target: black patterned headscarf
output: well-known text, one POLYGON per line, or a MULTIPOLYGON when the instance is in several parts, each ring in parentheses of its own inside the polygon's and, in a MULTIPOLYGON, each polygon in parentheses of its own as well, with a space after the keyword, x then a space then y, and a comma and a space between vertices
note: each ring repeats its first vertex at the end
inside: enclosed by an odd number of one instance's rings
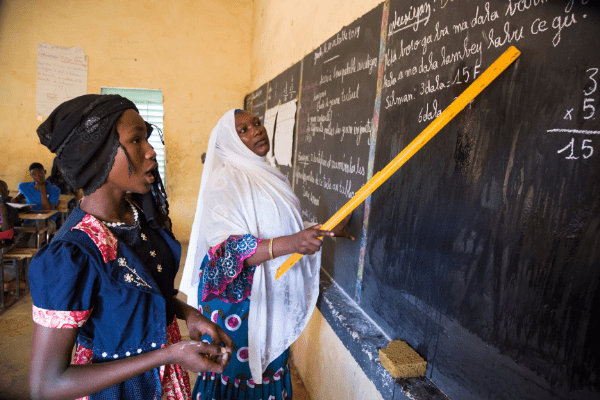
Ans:
POLYGON ((82 188, 85 195, 89 195, 99 188, 106 180, 110 171, 119 146, 119 135, 116 129, 116 123, 126 109, 138 110, 133 102, 119 95, 100 95, 88 94, 67 101, 59 105, 39 127, 37 131, 41 143, 56 155, 58 165, 67 184, 76 190, 82 188))
MULTIPOLYGON (((56 155, 57 164, 67 184, 76 190, 82 188, 85 195, 89 195, 102 186, 108 177, 120 144, 116 124, 123 113, 128 109, 138 110, 134 103, 118 94, 102 95, 88 94, 67 101, 58 106, 37 129, 40 142, 56 155)), ((152 226, 166 229, 170 234, 171 224, 166 193, 158 169, 152 171, 155 179, 150 191, 142 195, 134 195, 142 206, 146 217, 152 226)), ((147 138, 152 134, 153 127, 146 122, 147 138)))

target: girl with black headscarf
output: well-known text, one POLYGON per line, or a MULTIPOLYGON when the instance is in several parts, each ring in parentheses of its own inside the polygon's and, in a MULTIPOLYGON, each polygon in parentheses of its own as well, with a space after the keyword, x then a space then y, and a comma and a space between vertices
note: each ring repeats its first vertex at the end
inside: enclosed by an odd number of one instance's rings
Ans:
POLYGON ((34 323, 30 372, 30 387, 33 398, 71 398, 88 396, 92 399, 127 399, 190 398, 189 379, 185 370, 221 372, 228 362, 233 342, 224 332, 195 309, 175 298, 174 280, 179 264, 180 246, 171 233, 166 198, 156 167, 155 152, 146 140, 152 129, 140 116, 132 102, 118 95, 84 95, 61 104, 37 130, 41 143, 57 154, 57 163, 68 185, 77 190, 82 188, 85 196, 50 243, 39 251, 29 267, 34 323), (192 341, 181 341, 176 318, 186 320, 192 341), (198 340, 204 333, 213 337, 212 346, 198 340), (70 359, 74 344, 76 349, 72 365, 70 359))

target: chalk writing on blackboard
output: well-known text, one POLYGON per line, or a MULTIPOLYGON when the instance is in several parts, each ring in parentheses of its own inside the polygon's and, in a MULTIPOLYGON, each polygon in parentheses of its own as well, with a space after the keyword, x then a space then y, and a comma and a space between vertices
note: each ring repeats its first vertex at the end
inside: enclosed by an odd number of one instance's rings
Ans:
MULTIPOLYGON (((564 155, 567 160, 589 159, 593 154, 594 150, 592 139, 587 139, 579 137, 574 137, 571 135, 600 135, 600 131, 596 130, 577 129, 567 128, 554 128, 546 130, 549 133, 564 133, 572 136, 567 145, 557 150, 557 153, 564 155)), ((594 120, 596 109, 595 105, 596 99, 593 95, 597 94, 598 85, 595 77, 599 69, 594 67, 586 70, 588 81, 582 91, 584 95, 581 108, 570 108, 566 110, 563 120, 570 121, 578 117, 577 113, 580 111, 582 120, 594 120)))
POLYGON ((271 106, 271 100, 274 98, 281 98, 283 102, 297 98, 297 92, 294 85, 294 77, 292 74, 289 79, 284 82, 280 85, 280 82, 275 82, 274 85, 272 84, 269 85, 269 95, 268 93, 269 106, 271 106))
MULTIPOLYGON (((327 53, 336 47, 340 45, 346 41, 354 39, 358 39, 360 35, 360 26, 350 28, 345 28, 334 37, 319 47, 319 49, 314 52, 314 65, 316 65, 317 61, 321 58, 327 53)), ((340 56, 339 55, 329 58, 322 63, 330 62, 340 56)))
MULTIPOLYGON (((378 9, 345 28, 304 58, 298 120, 298 135, 294 176, 294 187, 300 198, 302 217, 311 221, 325 221, 366 182, 370 146, 375 123, 374 110, 378 75, 382 9, 378 9)), ((330 248, 324 258, 330 257, 337 250, 330 248)), ((357 211, 355 218, 359 219, 361 211, 357 211)))
POLYGON ((594 116, 595 112, 595 108, 593 104, 595 99, 590 96, 596 92, 597 86, 597 82, 594 76, 598 73, 598 68, 590 68, 585 72, 590 73, 589 78, 591 82, 591 86, 588 90, 584 90, 585 97, 583 103, 583 108, 585 112, 583 118, 586 119, 590 119, 594 116))
MULTIPOLYGON (((591 139, 584 139, 581 144, 582 158, 586 159, 592 156, 593 152, 593 148, 591 145, 591 139)), ((566 151, 570 150, 570 154, 564 158, 574 160, 579 158, 579 156, 574 156, 575 148, 575 138, 573 138, 567 146, 557 152, 558 153, 562 153, 566 151)))
MULTIPOLYGON (((512 45, 517 45, 529 35, 544 37, 551 41, 553 47, 559 46, 566 30, 571 29, 587 17, 586 11, 574 12, 574 0, 570 0, 558 15, 547 14, 543 17, 539 13, 523 24, 521 20, 517 22, 512 21, 530 9, 547 8, 547 1, 520 1, 509 0, 507 5, 500 5, 489 1, 477 6, 471 11, 466 12, 464 17, 456 21, 438 21, 432 26, 437 14, 443 13, 448 1, 434 1, 414 5, 403 11, 395 10, 391 11, 387 32, 388 38, 393 39, 389 42, 384 55, 383 96, 383 107, 387 109, 406 106, 422 96, 451 89, 454 85, 461 85, 475 80, 481 72, 483 60, 486 52, 512 45), (461 35, 474 30, 479 30, 465 36, 458 42, 436 46, 446 36, 461 35), (402 81, 420 75, 425 76, 416 87, 409 87, 402 81), (499 26, 494 22, 503 17, 505 21, 499 26), (449 73, 442 67, 450 67, 454 70, 449 73), (410 31, 413 35, 399 34, 410 31)), ((446 102, 451 100, 439 98, 428 102, 421 110, 418 120, 424 123, 428 122, 447 106, 446 102)), ((583 99, 586 113, 584 119, 590 119, 595 111, 595 99, 583 99)), ((588 69, 589 76, 592 81, 598 69, 588 69)), ((588 92, 593 89, 593 85, 589 85, 588 92)))

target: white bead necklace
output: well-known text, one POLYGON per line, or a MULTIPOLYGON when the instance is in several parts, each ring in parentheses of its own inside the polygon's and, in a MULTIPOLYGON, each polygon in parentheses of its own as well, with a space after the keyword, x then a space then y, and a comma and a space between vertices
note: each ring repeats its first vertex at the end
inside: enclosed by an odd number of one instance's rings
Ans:
MULTIPOLYGON (((139 221, 138 218, 138 212, 136 207, 128 200, 127 200, 132 209, 134 216, 134 224, 132 225, 137 225, 139 221)), ((109 227, 118 227, 127 224, 124 222, 109 222, 103 221, 106 226, 109 227)))

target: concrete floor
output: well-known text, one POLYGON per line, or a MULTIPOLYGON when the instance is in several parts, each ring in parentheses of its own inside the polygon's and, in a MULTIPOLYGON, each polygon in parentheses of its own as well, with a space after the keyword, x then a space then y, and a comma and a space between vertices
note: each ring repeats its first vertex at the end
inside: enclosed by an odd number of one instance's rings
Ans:
MULTIPOLYGON (((31 296, 27 294, 7 308, 0 315, 0 400, 24 400, 29 399, 28 377, 32 326, 33 322, 31 317, 32 303, 31 296)), ((311 400, 295 368, 292 364, 292 373, 293 395, 295 400, 311 400)), ((184 322, 180 322, 180 328, 183 339, 190 339, 184 322)), ((176 287, 178 287, 183 267, 183 262, 176 280, 176 287)), ((196 374, 190 373, 192 389, 196 379, 196 374)), ((185 260, 185 252, 187 248, 184 243, 182 260, 185 260)), ((181 299, 185 300, 186 295, 180 294, 181 299)))
POLYGON ((29 399, 28 379, 32 324, 33 324, 31 314, 32 304, 31 297, 28 295, 15 303, 0 315, 0 399, 5 400, 22 400, 29 399))

